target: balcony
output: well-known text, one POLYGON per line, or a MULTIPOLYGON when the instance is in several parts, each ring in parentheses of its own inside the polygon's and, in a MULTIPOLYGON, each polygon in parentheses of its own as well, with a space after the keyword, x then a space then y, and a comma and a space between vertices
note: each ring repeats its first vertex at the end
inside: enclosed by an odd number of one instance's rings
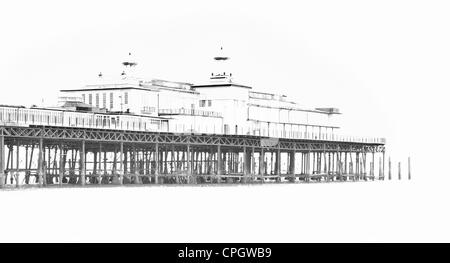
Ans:
POLYGON ((222 117, 221 113, 212 111, 208 111, 193 109, 179 108, 175 108, 177 109, 161 109, 157 112, 160 116, 171 115, 185 115, 196 116, 211 117, 220 118, 222 117))

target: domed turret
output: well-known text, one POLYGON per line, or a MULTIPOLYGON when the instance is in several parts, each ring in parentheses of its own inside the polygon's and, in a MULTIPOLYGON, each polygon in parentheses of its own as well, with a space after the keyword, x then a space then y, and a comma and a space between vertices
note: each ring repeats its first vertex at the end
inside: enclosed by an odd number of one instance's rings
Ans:
POLYGON ((230 60, 230 57, 226 55, 223 49, 223 47, 221 47, 219 52, 217 56, 213 57, 216 62, 216 73, 212 73, 210 79, 214 82, 232 82, 232 73, 228 72, 227 71, 226 69, 228 65, 228 61, 230 60))

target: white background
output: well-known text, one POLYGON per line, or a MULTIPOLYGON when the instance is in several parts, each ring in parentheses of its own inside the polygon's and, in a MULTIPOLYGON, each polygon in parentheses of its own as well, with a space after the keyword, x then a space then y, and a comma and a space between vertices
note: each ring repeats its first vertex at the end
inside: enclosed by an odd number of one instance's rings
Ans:
POLYGON ((448 202, 449 171, 446 164, 448 152, 448 89, 450 85, 450 7, 447 1, 382 1, 117 1, 17 1, 0 4, 0 104, 55 104, 58 89, 78 88, 94 79, 100 71, 107 75, 119 75, 122 70, 120 63, 130 50, 139 61, 137 73, 143 77, 198 83, 206 80, 212 71, 212 57, 222 45, 230 56, 236 81, 259 90, 287 94, 302 104, 316 107, 336 106, 344 113, 343 133, 386 137, 388 154, 397 162, 405 163, 408 156, 412 157, 413 181, 367 183, 216 187, 163 187, 0 191, 0 241, 170 241, 186 242, 233 241, 237 242, 354 241, 450 241, 448 202))

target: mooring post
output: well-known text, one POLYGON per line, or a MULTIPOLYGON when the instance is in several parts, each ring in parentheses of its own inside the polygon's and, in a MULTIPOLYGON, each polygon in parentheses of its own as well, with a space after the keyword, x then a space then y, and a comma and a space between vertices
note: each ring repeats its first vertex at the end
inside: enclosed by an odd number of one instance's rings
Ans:
POLYGON ((398 179, 401 180, 401 162, 399 162, 398 165, 398 179))
MULTIPOLYGON (((4 174, 5 168, 5 150, 4 139, 4 135, 2 134, 0 134, 0 188, 4 186, 5 184, 5 172, 4 174)), ((3 132, 2 130, 1 132, 3 132)))
POLYGON ((408 180, 411 180, 411 170, 410 161, 410 157, 408 157, 408 180))

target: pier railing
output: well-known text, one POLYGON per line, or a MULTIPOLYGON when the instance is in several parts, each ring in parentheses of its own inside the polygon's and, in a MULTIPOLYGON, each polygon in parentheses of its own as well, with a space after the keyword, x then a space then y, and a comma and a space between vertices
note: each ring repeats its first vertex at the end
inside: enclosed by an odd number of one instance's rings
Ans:
POLYGON ((214 117, 218 117, 218 118, 222 117, 221 113, 213 111, 208 111, 193 109, 179 108, 175 108, 177 109, 161 109, 157 112, 161 115, 190 115, 195 116, 214 117))
MULTIPOLYGON (((71 127, 100 129, 117 130, 159 132, 186 133, 216 134, 267 137, 304 140, 331 141, 360 143, 377 144, 385 144, 385 138, 360 137, 333 133, 316 133, 310 132, 288 131, 280 129, 264 129, 244 128, 236 129, 232 131, 226 130, 222 126, 208 125, 208 123, 200 123, 189 125, 170 125, 170 121, 154 117, 123 115, 101 114, 74 112, 67 112, 59 110, 39 109, 29 109, 21 107, 0 106, 0 125, 5 126, 29 126, 33 125, 42 126, 71 127)), ((182 109, 174 110, 160 110, 160 113, 175 114, 182 114, 206 116, 206 115, 220 117, 217 112, 210 112, 198 110, 182 109)))

